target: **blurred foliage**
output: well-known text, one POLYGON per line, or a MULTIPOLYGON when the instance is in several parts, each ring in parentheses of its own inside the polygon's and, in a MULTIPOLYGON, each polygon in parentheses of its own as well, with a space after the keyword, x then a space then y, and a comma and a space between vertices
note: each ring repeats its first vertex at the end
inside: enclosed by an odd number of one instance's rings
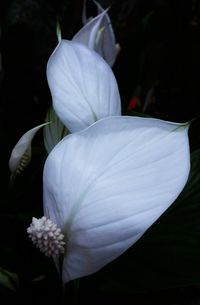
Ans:
MULTIPOLYGON (((81 280, 79 304, 122 304, 197 305, 200 298, 200 269, 199 265, 200 249, 200 196, 200 175, 200 123, 199 119, 200 101, 200 4, 198 0, 128 0, 120 1, 98 0, 105 7, 111 4, 109 12, 117 39, 121 46, 121 51, 114 67, 114 72, 118 82, 122 100, 123 113, 130 115, 137 114, 182 122, 196 118, 190 128, 190 140, 192 155, 192 172, 187 186, 175 203, 152 227, 136 245, 115 261, 96 274, 81 280), (133 110, 128 109, 131 98, 136 96, 139 102, 133 110), (151 96, 147 98, 147 93, 153 88, 151 96)), ((56 30, 56 19, 60 22, 63 38, 69 39, 81 28, 82 0, 62 0, 58 1, 32 0, 5 0, 0 2, 1 32, 0 50, 2 57, 2 66, 0 70, 0 122, 1 164, 0 241, 0 290, 1 304, 41 304, 55 300, 56 304, 61 303, 60 283, 53 262, 38 252, 27 238, 26 229, 33 216, 40 217, 42 213, 42 170, 46 155, 43 143, 42 132, 37 135, 33 143, 34 148, 32 161, 23 174, 16 179, 14 186, 10 189, 9 180, 8 159, 13 146, 25 131, 43 122, 47 110, 51 104, 51 98, 46 79, 46 62, 57 43, 56 30), (13 275, 19 278, 17 293, 7 288, 14 286, 13 275)), ((91 0, 87 0, 88 15, 96 15, 95 7, 91 0)))
POLYGON ((15 291, 17 290, 18 282, 18 277, 17 275, 6 270, 2 268, 0 268, 0 284, 6 288, 10 290, 15 291))

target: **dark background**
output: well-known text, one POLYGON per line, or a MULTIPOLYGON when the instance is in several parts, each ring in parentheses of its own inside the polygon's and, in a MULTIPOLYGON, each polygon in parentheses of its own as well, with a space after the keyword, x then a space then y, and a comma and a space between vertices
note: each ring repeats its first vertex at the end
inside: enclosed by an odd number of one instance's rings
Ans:
MULTIPOLYGON (((1 169, 0 238, 0 266, 18 274, 19 280, 16 293, 2 287, 0 298, 0 304, 41 304, 55 298, 57 304, 61 304, 60 291, 57 275, 52 262, 47 261, 33 248, 26 235, 26 228, 33 215, 41 217, 42 213, 42 168, 46 155, 43 147, 42 133, 36 136, 32 163, 12 189, 9 188, 9 177, 8 162, 11 150, 21 135, 29 129, 39 124, 43 123, 47 109, 51 104, 51 98, 46 79, 46 68, 47 60, 57 44, 56 29, 56 19, 60 22, 63 38, 70 39, 82 27, 81 18, 83 0, 69 1, 19 0, 7 1, 0 1, 1 26, 1 36, 0 49, 2 60, 2 64, 0 68, 0 127, 1 169), (43 280, 38 278, 45 273, 43 280)), ((122 100, 123 114, 133 115, 134 111, 142 113, 146 95, 150 88, 154 86, 154 94, 148 104, 145 114, 167 120, 183 122, 196 118, 190 129, 191 152, 200 147, 200 130, 199 126, 200 92, 200 2, 196 0, 142 0, 108 1, 98 0, 104 8, 112 4, 109 11, 117 41, 121 47, 121 51, 113 68, 118 82, 122 100), (133 96, 138 96, 140 102, 132 111, 127 108, 133 96)), ((79 303, 94 304, 151 304, 170 305, 174 304, 195 305, 200 304, 200 289, 198 283, 184 287, 169 288, 164 287, 147 291, 116 295, 110 292, 99 292, 97 287, 90 288, 91 283, 86 281, 80 288, 80 296, 79 303)), ((95 6, 92 1, 88 0, 87 8, 90 16, 96 14, 95 6)))

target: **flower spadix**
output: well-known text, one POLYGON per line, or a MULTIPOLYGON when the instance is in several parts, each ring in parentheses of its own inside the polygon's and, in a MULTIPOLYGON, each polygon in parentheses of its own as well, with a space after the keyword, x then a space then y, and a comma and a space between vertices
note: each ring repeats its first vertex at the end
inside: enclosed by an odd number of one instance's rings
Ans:
POLYGON ((64 124, 72 133, 83 129, 89 126, 99 119, 110 116, 121 115, 121 109, 120 98, 117 84, 111 69, 106 63, 100 55, 82 44, 72 41, 62 40, 50 57, 47 67, 47 74, 48 82, 52 96, 53 107, 58 116, 64 124))
POLYGON ((187 126, 150 118, 124 117, 119 116, 102 119, 83 131, 68 136, 58 143, 49 155, 44 167, 44 214, 60 227, 65 236, 66 248, 63 263, 63 281, 65 282, 94 273, 123 253, 137 241, 144 233, 175 200, 183 188, 187 180, 190 166, 187 126))
POLYGON ((53 256, 53 257, 61 255, 64 253, 64 247, 65 243, 63 240, 64 236, 61 232, 60 228, 59 228, 49 219, 47 219, 44 215, 42 218, 38 219, 34 217, 32 218, 32 222, 30 226, 27 228, 27 232, 32 240, 32 241, 40 250, 42 252, 48 257, 53 256))

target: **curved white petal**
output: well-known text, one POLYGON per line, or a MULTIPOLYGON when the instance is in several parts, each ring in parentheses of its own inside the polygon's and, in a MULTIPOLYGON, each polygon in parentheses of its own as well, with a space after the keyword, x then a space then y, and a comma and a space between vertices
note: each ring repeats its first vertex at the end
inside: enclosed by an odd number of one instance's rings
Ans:
POLYGON ((72 132, 76 132, 89 126, 97 120, 108 116, 119 115, 121 114, 120 98, 117 84, 113 73, 111 69, 101 57, 97 53, 85 46, 76 42, 62 40, 49 59, 47 67, 47 77, 53 100, 53 106, 58 116, 67 128, 72 132))
POLYGON ((76 41, 88 46, 89 48, 93 49, 101 55, 106 61, 110 66, 113 66, 117 55, 116 48, 116 42, 114 33, 109 15, 107 14, 107 10, 103 10, 103 9, 99 4, 95 2, 97 6, 99 11, 99 15, 94 18, 87 23, 81 29, 73 38, 73 41, 76 41))
MULTIPOLYGON (((102 19, 101 28, 102 33, 96 43, 96 47, 95 49, 107 62, 111 67, 113 66, 119 51, 119 46, 116 42, 115 36, 110 18, 107 12, 102 19)), ((94 1, 98 9, 99 14, 100 14, 105 11, 97 1, 94 1)))
POLYGON ((30 161, 31 157, 31 143, 34 137, 38 130, 48 124, 50 123, 48 122, 37 126, 36 127, 31 129, 22 136, 17 143, 13 149, 9 160, 9 168, 11 172, 12 173, 14 173, 16 170, 17 172, 18 167, 26 167, 30 161), (25 160, 22 159, 26 158, 25 159, 25 160), (23 164, 20 163, 22 162, 23 164))
POLYGON ((50 122, 52 122, 51 123, 45 126, 43 130, 44 144, 47 151, 49 153, 60 140, 69 133, 69 132, 63 124, 59 119, 56 114, 52 107, 48 110, 45 121, 50 122))
POLYGON ((67 247, 63 265, 63 281, 66 282, 95 272, 120 255, 136 242, 144 233, 175 200, 183 188, 187 180, 190 166, 189 149, 187 130, 187 126, 155 119, 132 117, 112 117, 101 120, 79 133, 73 134, 62 140, 53 150, 46 161, 44 172, 44 213, 62 228, 66 238, 67 247))
POLYGON ((79 32, 76 33, 72 40, 83 44, 94 50, 96 49, 96 42, 98 35, 98 33, 101 27, 102 21, 107 11, 107 9, 100 14, 94 18, 91 19, 86 25, 81 28, 79 32))

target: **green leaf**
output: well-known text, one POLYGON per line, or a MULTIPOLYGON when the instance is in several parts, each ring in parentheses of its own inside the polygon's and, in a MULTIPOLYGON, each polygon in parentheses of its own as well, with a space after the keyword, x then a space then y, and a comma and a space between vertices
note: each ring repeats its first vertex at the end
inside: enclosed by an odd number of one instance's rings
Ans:
POLYGON ((200 283, 200 150, 196 150, 192 155, 192 164, 190 176, 187 184, 183 191, 171 207, 146 233, 133 247, 116 260, 94 275, 83 280, 83 285, 94 287, 98 287, 99 290, 126 293, 138 292, 159 289, 177 287, 181 287, 200 283))
POLYGON ((1 285, 10 290, 15 291, 16 291, 19 282, 17 274, 10 272, 0 267, 0 285, 1 285))

